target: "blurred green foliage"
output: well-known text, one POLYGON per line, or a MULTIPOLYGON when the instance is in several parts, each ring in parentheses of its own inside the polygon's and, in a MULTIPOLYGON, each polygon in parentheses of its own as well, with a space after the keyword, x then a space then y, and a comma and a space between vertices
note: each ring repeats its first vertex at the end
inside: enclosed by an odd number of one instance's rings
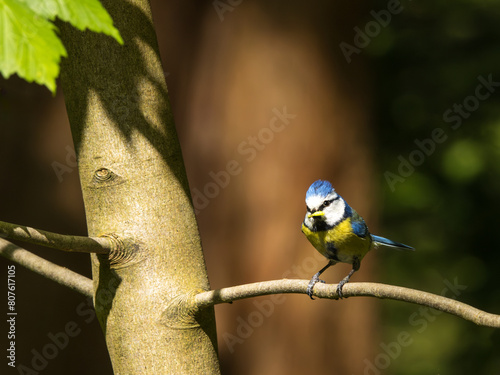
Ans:
MULTIPOLYGON (((446 293, 462 301, 489 312, 500 314, 500 242, 495 234, 499 224, 500 196, 500 2, 494 1, 402 1, 403 11, 393 16, 388 24, 363 52, 367 54, 376 78, 375 93, 377 113, 380 177, 384 215, 384 235, 411 245, 417 249, 416 253, 397 256, 388 251, 382 253, 381 278, 383 282, 416 288, 440 294, 450 284, 457 283, 463 286, 457 293, 446 293), (417 145, 432 138, 432 131, 441 128, 446 139, 440 143, 434 142, 434 150, 427 141, 427 152, 417 145), (403 158, 415 169, 404 176, 397 172, 403 158), (402 178, 391 186, 383 175, 388 171, 402 178), (488 79, 493 83, 484 88, 488 79)), ((414 375, 419 374, 500 374, 500 330, 481 327, 452 316, 419 310, 418 306, 393 302, 384 304, 384 343, 394 342, 401 331, 407 331, 413 341, 387 364, 379 359, 377 370, 382 374, 414 375)), ((373 9, 377 11, 387 7, 387 1, 378 1, 373 9)), ((367 15, 366 22, 374 19, 367 15)))

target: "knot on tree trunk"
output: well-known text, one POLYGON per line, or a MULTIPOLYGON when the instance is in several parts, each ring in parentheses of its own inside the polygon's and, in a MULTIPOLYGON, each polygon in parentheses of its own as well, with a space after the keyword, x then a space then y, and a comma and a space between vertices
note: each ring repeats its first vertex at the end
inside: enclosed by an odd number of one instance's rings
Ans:
POLYGON ((115 269, 123 267, 128 266, 137 262, 142 259, 139 252, 140 246, 137 240, 132 238, 128 238, 122 239, 123 237, 113 233, 100 235, 99 237, 103 237, 109 239, 111 244, 112 245, 108 254, 103 255, 109 261, 109 265, 111 269, 115 269))
POLYGON ((203 309, 199 309, 195 302, 195 296, 203 290, 199 290, 179 295, 171 299, 168 303, 166 308, 161 317, 161 323, 171 328, 178 329, 188 329, 203 326, 201 320, 205 314, 202 314, 203 309))

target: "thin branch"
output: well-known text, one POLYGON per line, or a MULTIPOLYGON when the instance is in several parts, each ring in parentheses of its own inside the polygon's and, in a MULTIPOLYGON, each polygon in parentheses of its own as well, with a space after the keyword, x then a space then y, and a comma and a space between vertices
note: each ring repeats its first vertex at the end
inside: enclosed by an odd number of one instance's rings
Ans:
POLYGON ((78 252, 106 254, 116 250, 117 244, 115 239, 110 236, 96 237, 92 237, 65 235, 58 234, 25 226, 8 223, 0 221, 0 237, 6 238, 10 240, 17 240, 56 249, 71 252, 78 252))
MULTIPOLYGON (((396 286, 374 283, 347 283, 343 289, 344 297, 366 296, 403 301, 425 306, 455 315, 478 325, 500 328, 500 315, 491 314, 450 298, 445 297, 422 291, 396 286)), ((295 293, 305 294, 309 280, 284 279, 248 284, 199 293, 195 297, 194 302, 198 309, 221 303, 229 303, 236 300, 272 294, 295 293)), ((320 298, 337 299, 336 284, 315 284, 314 295, 320 298)))
POLYGON ((10 242, 0 238, 0 255, 25 267, 30 270, 84 295, 89 297, 93 296, 92 280, 66 268, 59 266, 40 257, 10 242))

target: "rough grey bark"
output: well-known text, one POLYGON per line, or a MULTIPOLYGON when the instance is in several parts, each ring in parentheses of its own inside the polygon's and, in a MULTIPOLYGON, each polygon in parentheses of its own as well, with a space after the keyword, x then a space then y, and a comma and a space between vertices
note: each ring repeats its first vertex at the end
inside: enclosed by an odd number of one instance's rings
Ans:
POLYGON ((109 236, 119 244, 119 250, 108 255, 92 255, 95 308, 104 333, 115 374, 211 374, 219 372, 213 307, 195 313, 189 307, 195 293, 209 288, 197 225, 192 207, 184 166, 170 107, 148 0, 110 0, 102 2, 111 15, 125 42, 123 47, 108 37, 89 32, 80 32, 69 26, 60 24, 61 35, 69 54, 62 65, 61 80, 74 141, 85 207, 89 236, 109 236))

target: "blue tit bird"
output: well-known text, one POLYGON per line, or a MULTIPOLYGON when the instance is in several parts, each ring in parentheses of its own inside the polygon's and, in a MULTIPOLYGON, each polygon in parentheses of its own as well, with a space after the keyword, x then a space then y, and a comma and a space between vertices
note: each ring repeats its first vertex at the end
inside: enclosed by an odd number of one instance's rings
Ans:
POLYGON ((339 262, 352 264, 352 269, 346 277, 338 283, 337 292, 339 298, 343 298, 342 289, 354 273, 359 270, 361 261, 368 251, 381 245, 402 250, 415 250, 410 246, 390 240, 386 238, 370 234, 363 218, 353 209, 347 203, 335 190, 329 181, 317 180, 309 187, 305 199, 307 210, 302 226, 302 231, 317 251, 328 259, 328 264, 313 276, 308 285, 307 293, 311 299, 314 285, 318 282, 325 282, 318 278, 329 267, 339 262))

